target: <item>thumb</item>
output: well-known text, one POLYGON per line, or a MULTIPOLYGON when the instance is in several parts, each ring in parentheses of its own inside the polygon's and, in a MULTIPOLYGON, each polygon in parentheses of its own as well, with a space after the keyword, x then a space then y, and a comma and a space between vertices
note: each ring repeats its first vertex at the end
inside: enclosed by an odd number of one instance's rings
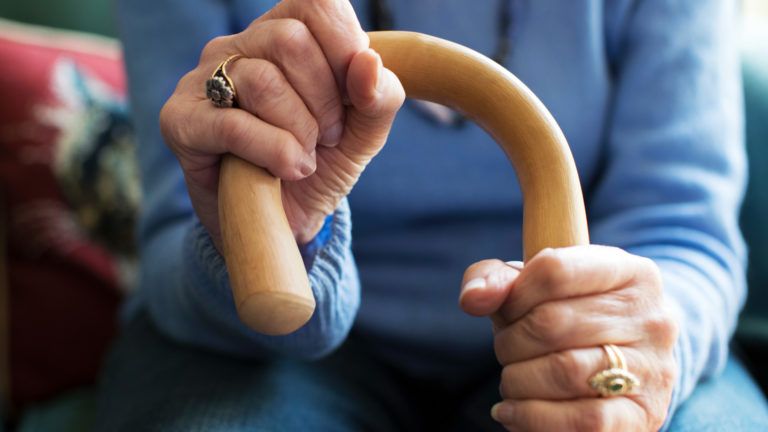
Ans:
POLYGON ((459 305, 467 314, 475 316, 486 316, 493 315, 500 308, 507 298, 522 268, 522 262, 510 262, 506 263, 497 259, 479 261, 470 266, 465 272, 462 284, 462 288, 459 299, 459 305))
POLYGON ((383 67, 380 56, 370 48, 356 54, 352 59, 348 70, 346 88, 351 106, 348 108, 344 133, 338 149, 355 162, 365 164, 383 147, 396 114, 403 103, 406 94, 400 82, 393 72, 383 67))

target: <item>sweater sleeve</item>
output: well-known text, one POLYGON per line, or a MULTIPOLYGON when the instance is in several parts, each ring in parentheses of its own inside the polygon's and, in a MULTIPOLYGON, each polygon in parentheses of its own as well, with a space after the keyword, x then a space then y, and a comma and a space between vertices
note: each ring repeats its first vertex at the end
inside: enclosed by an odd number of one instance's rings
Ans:
POLYGON ((146 298, 152 316, 159 317, 158 326, 178 340, 238 355, 258 357, 285 355, 304 358, 316 358, 329 353, 345 339, 352 325, 359 303, 359 287, 356 270, 350 251, 350 212, 345 200, 333 216, 329 218, 319 237, 329 239, 309 257, 307 248, 301 249, 310 270, 308 275, 317 306, 309 322, 292 334, 285 336, 267 336, 248 329, 238 318, 227 271, 223 258, 214 247, 209 235, 197 218, 193 218, 183 232, 181 257, 181 272, 173 277, 174 284, 163 290, 157 289, 146 298))
MULTIPOLYGON (((117 5, 117 13, 125 55, 133 117, 137 133, 137 156, 141 172, 143 203, 139 229, 141 276, 140 287, 126 308, 126 316, 138 308, 146 308, 160 330, 174 340, 233 354, 257 357, 284 355, 313 358, 327 354, 343 341, 351 327, 359 305, 359 284, 350 246, 350 215, 346 200, 328 220, 320 235, 301 250, 317 305, 314 315, 303 328, 287 336, 271 337, 251 331, 240 322, 236 313, 225 265, 193 210, 185 187, 183 174, 175 157, 162 141, 157 118, 161 108, 182 76, 194 67, 205 43, 217 36, 230 33, 234 18, 228 2, 212 0, 196 0, 193 7, 186 0, 120 0, 117 5)), ((271 2, 263 2, 265 12, 271 2)))
POLYGON ((691 392, 700 379, 717 374, 725 366, 729 341, 745 296, 745 249, 738 226, 738 214, 745 182, 745 156, 743 146, 743 115, 737 41, 737 1, 701 0, 676 1, 646 0, 634 2, 610 48, 614 50, 615 95, 606 144, 604 176, 588 198, 593 242, 619 246, 633 253, 654 259, 661 269, 666 299, 679 324, 680 335, 675 347, 677 374, 669 417, 691 392))

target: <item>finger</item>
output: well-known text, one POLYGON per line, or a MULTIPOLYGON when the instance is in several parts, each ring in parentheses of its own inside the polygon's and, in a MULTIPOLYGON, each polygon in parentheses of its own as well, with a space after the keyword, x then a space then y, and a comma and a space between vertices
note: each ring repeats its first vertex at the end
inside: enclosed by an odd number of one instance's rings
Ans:
POLYGON ((611 398, 589 398, 564 401, 528 400, 517 401, 507 400, 495 405, 492 409, 492 417, 510 431, 587 431, 592 432, 615 431, 656 430, 662 425, 650 422, 643 408, 631 400, 623 397, 613 397, 611 398))
POLYGON ((302 100, 288 82, 279 68, 268 60, 244 58, 231 63, 229 77, 236 83, 238 106, 255 115, 262 120, 279 128, 291 132, 308 154, 312 152, 317 141, 318 131, 318 125, 302 100))
POLYGON ((474 263, 465 271, 462 282, 462 288, 459 299, 459 305, 467 314, 475 316, 487 316, 496 312, 507 297, 509 292, 513 287, 515 281, 520 273, 522 266, 515 263, 506 263, 500 260, 490 259, 474 263))
POLYGON ((316 167, 314 151, 308 154, 301 145, 291 133, 263 121, 243 110, 226 110, 216 109, 216 115, 206 117, 212 119, 212 126, 209 139, 216 140, 219 136, 225 147, 225 151, 233 154, 255 165, 268 169, 274 176, 286 180, 299 180, 313 173, 316 167))
POLYGON ((161 113, 161 125, 164 138, 172 147, 187 175, 195 176, 198 170, 209 167, 210 162, 206 162, 210 155, 232 153, 255 165, 267 168, 274 175, 285 180, 297 180, 305 177, 313 172, 315 168, 314 154, 307 152, 290 132, 267 123, 244 110, 215 108, 208 100, 174 96, 164 107, 161 113), (200 164, 195 163, 200 160, 204 161, 200 164))
POLYGON ((617 292, 610 294, 547 302, 537 306, 522 318, 497 330, 494 340, 497 358, 502 365, 530 359, 551 353, 570 349, 597 346, 607 343, 622 344, 632 344, 641 341, 651 333, 666 340, 668 336, 662 334, 654 327, 659 327, 668 320, 661 312, 638 304, 643 293, 638 290, 626 289, 635 293, 617 292))
POLYGON ((343 129, 344 113, 341 91, 334 78, 333 72, 323 51, 314 36, 303 22, 293 19, 277 19, 256 23, 244 33, 242 38, 236 39, 238 46, 249 57, 266 59, 277 65, 282 71, 289 83, 293 86, 317 121, 320 133, 318 143, 327 146, 335 146, 340 140, 343 129))
POLYGON ((517 288, 510 295, 500 311, 502 316, 509 322, 513 322, 529 312, 534 307, 546 301, 589 295, 619 289, 631 283, 639 283, 660 293, 661 281, 657 268, 651 260, 633 255, 614 247, 590 245, 555 249, 545 249, 528 261, 517 282, 517 288))
POLYGON ((404 91, 395 74, 383 67, 380 56, 372 50, 366 49, 355 56, 350 65, 346 88, 352 105, 348 108, 344 134, 338 149, 342 154, 362 168, 376 155, 386 141, 393 120, 405 97, 404 91))
MULTIPOLYGON (((266 20, 258 19, 240 34, 215 38, 206 45, 201 56, 198 75, 210 74, 222 60, 233 54, 240 54, 249 59, 265 59, 278 66, 287 80, 299 95, 318 123, 319 131, 318 144, 333 146, 339 142, 343 127, 344 111, 341 92, 325 55, 313 35, 304 23, 295 19, 284 19, 266 20)), ((188 91, 199 92, 200 86, 199 81, 207 78, 198 77, 197 81, 193 82, 193 88, 184 88, 188 91)), ((242 59, 229 64, 228 71, 233 70, 242 59)), ((239 82, 235 80, 235 86, 239 87, 239 82)))
MULTIPOLYGON (((525 361, 509 364, 502 371, 500 393, 502 398, 519 400, 528 399, 555 400, 564 400, 588 397, 596 397, 601 394, 589 384, 589 379, 597 373, 610 368, 608 357, 601 347, 567 350, 525 361)), ((637 384, 644 385, 647 375, 647 368, 641 367, 642 362, 635 359, 640 355, 638 351, 622 347, 621 349, 626 359, 625 368, 638 378, 637 384)))
POLYGON ((262 21, 276 19, 297 19, 304 23, 318 42, 334 74, 338 89, 343 89, 347 80, 347 70, 353 57, 358 53, 368 47, 370 42, 368 36, 362 29, 353 8, 348 0, 284 0, 256 21, 262 21))

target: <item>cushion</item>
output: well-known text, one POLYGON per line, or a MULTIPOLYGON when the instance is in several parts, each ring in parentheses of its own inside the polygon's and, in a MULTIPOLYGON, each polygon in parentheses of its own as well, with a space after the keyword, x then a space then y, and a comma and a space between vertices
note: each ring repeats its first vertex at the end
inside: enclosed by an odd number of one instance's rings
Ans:
POLYGON ((748 300, 740 319, 737 335, 737 340, 748 355, 749 363, 752 372, 764 391, 768 395, 768 371, 765 367, 768 362, 768 231, 765 222, 768 218, 768 194, 764 191, 768 180, 768 91, 768 58, 765 54, 768 50, 768 14, 764 17, 753 16, 746 20, 742 31, 743 63, 742 71, 744 80, 747 148, 749 159, 750 180, 741 214, 741 223, 744 235, 749 247, 749 265, 747 274, 749 289, 748 300))
POLYGON ((749 23, 743 33, 743 74, 745 89, 746 133, 749 161, 750 179, 741 216, 741 223, 745 238, 749 246, 749 266, 748 270, 749 296, 742 319, 740 331, 751 338, 760 340, 764 344, 768 344, 768 231, 764 222, 768 217, 768 196, 765 192, 765 187, 768 182, 768 125, 768 59, 765 55, 768 49, 768 18, 749 23))
POLYGON ((96 402, 96 395, 94 389, 75 389, 64 393, 48 401, 32 406, 23 413, 16 427, 15 432, 38 432, 45 431, 70 432, 93 431, 93 420, 96 402))
POLYGON ((132 154, 134 137, 129 123, 125 94, 125 79, 119 46, 112 40, 69 32, 39 28, 0 20, 0 203, 6 218, 8 282, 10 303, 10 398, 15 407, 46 399, 63 390, 92 383, 116 327, 116 310, 121 297, 131 284, 134 262, 133 223, 139 202, 136 164, 132 154))

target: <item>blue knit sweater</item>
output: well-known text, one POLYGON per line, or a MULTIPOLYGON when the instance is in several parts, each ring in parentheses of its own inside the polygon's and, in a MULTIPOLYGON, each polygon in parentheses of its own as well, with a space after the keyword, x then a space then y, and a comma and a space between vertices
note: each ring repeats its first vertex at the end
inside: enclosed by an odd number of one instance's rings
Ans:
MULTIPOLYGON (((237 319, 224 263, 193 212, 176 159, 162 142, 157 122, 158 112, 182 75, 194 67, 206 40, 240 30, 276 3, 268 0, 123 0, 119 6, 142 171, 144 206, 140 230, 142 283, 127 312, 146 307, 162 331, 177 340, 233 354, 259 357, 285 355, 314 358, 327 354, 342 343, 352 327, 372 340, 382 356, 413 372, 429 376, 460 372, 475 364, 494 361, 489 321, 464 315, 456 305, 461 275, 468 264, 483 258, 521 259, 521 197, 513 171, 501 151, 481 130, 470 124, 457 128, 438 125, 408 103, 399 114, 386 147, 365 172, 350 196, 327 222, 320 236, 302 249, 318 307, 309 324, 293 334, 280 337, 263 336, 245 328, 237 319)), ((592 243, 614 245, 655 260, 663 274, 666 295, 682 330, 675 349, 678 371, 672 410, 690 393, 699 378, 717 373, 726 361, 727 345, 745 295, 744 249, 736 221, 745 178, 740 83, 735 36, 736 1, 586 0, 508 0, 512 2, 512 53, 505 65, 533 90, 552 112, 572 147, 585 195, 592 243)), ((450 39, 489 55, 496 50, 497 1, 432 0, 391 0, 396 28, 419 31, 450 39)), ((365 28, 367 1, 352 1, 365 28)))

